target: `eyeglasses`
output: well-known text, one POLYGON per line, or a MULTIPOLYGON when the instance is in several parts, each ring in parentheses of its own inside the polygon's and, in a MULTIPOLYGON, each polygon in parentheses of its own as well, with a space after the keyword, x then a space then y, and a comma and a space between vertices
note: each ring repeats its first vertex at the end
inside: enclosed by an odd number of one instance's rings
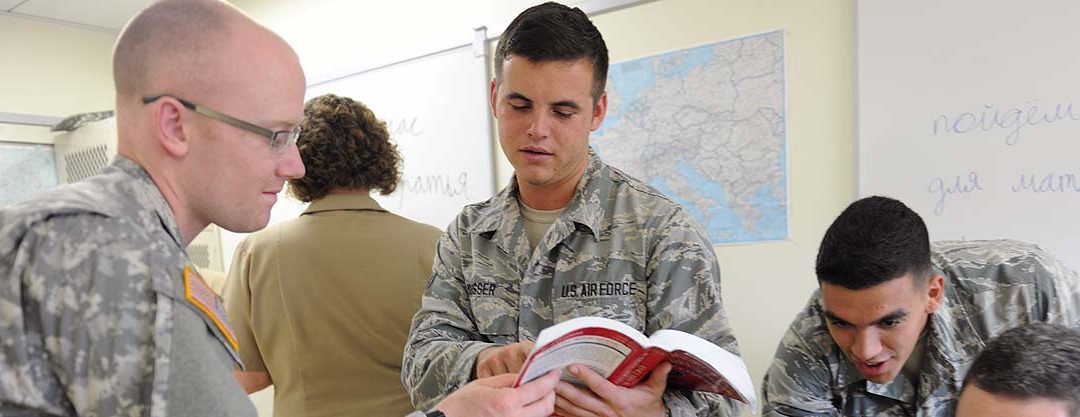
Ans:
POLYGON ((177 100, 185 107, 197 113, 218 121, 228 124, 237 128, 258 134, 269 139, 271 148, 276 151, 282 150, 295 143, 300 133, 300 126, 296 126, 292 130, 286 131, 274 131, 239 119, 209 108, 205 107, 175 96, 167 94, 143 97, 143 104, 149 104, 163 97, 169 97, 177 100))

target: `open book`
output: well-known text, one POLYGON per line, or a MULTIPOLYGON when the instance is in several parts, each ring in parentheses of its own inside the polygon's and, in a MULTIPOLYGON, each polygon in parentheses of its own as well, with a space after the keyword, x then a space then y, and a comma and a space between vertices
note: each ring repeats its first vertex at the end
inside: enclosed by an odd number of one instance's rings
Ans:
MULTIPOLYGON (((588 366, 615 384, 627 387, 636 385, 648 375, 651 370, 667 359, 673 366, 667 386, 720 394, 748 404, 752 410, 757 410, 757 399, 746 365, 739 357, 704 339, 678 330, 659 330, 649 337, 621 322, 599 317, 580 317, 551 326, 540 333, 533 349, 523 366, 515 387, 539 377, 554 369, 563 369, 572 364, 588 366)), ((564 370, 562 379, 581 385, 581 382, 564 370)))

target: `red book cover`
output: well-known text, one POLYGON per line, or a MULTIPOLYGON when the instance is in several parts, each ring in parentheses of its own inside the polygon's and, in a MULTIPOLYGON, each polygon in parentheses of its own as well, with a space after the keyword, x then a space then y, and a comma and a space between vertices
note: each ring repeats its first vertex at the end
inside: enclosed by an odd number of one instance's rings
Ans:
POLYGON ((668 387, 721 394, 756 407, 756 395, 746 367, 739 357, 706 340, 688 333, 667 329, 657 331, 650 337, 620 322, 600 317, 581 317, 557 324, 541 332, 532 351, 523 366, 515 386, 522 384, 557 369, 563 370, 563 380, 580 385, 585 384, 564 370, 571 364, 587 366, 616 385, 632 387, 644 380, 654 368, 665 361, 670 361, 673 367, 668 379, 668 387))

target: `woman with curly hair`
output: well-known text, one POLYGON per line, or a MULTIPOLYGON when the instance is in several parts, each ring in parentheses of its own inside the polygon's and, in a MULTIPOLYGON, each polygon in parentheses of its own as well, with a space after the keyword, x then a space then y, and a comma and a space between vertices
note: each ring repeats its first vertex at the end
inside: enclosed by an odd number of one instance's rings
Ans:
POLYGON ((279 416, 402 416, 413 410, 399 378, 406 335, 432 270, 435 245, 442 232, 433 227, 390 213, 369 196, 369 192, 392 193, 400 180, 401 160, 384 124, 363 103, 329 94, 307 101, 297 145, 306 170, 306 177, 289 180, 290 193, 302 201, 311 203, 299 218, 272 226, 251 235, 238 247, 224 292, 227 310, 240 343, 240 355, 247 369, 237 375, 249 393, 274 384, 274 413, 279 416))

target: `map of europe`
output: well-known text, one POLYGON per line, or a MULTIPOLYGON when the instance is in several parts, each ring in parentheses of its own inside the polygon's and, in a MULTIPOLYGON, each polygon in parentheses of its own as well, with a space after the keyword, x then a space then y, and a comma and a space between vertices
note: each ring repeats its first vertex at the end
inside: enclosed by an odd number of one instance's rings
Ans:
POLYGON ((783 33, 776 31, 613 64, 609 67, 608 112, 604 123, 592 136, 591 143, 605 162, 653 186, 688 210, 706 230, 713 245, 786 239, 788 235, 787 204, 785 83, 783 33))

